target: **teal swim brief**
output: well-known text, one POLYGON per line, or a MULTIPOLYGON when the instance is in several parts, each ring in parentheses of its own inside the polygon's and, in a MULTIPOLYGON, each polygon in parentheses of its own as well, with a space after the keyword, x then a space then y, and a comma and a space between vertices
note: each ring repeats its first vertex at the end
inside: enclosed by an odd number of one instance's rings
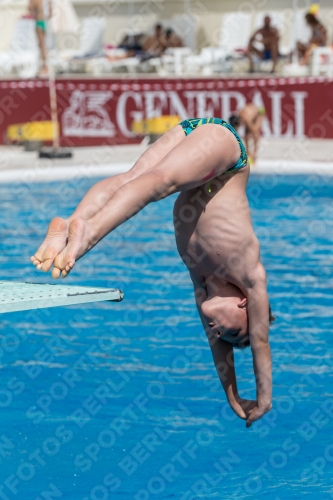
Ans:
POLYGON ((190 118, 179 123, 183 129, 186 136, 190 134, 193 130, 200 126, 208 123, 221 125, 231 131, 231 132, 236 138, 239 144, 241 153, 239 159, 236 164, 224 173, 229 173, 240 169, 245 167, 248 162, 248 158, 246 150, 244 145, 238 134, 234 128, 230 124, 223 120, 219 118, 190 118))

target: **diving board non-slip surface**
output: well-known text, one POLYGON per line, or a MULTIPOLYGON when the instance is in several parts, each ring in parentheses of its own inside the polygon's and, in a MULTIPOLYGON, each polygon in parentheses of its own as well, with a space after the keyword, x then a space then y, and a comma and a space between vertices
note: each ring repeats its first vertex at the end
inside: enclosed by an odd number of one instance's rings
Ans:
POLYGON ((6 281, 0 281, 0 314, 3 313, 27 310, 78 304, 101 301, 121 301, 124 296, 123 292, 118 289, 109 289, 105 288, 42 284, 6 281))

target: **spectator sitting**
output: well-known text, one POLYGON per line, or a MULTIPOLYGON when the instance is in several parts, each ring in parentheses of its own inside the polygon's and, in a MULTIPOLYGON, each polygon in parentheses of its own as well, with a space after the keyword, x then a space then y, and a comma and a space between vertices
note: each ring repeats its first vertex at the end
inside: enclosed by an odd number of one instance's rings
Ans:
POLYGON ((165 38, 167 43, 167 47, 170 48, 176 48, 183 47, 184 45, 182 38, 175 33, 173 29, 169 28, 168 28, 165 33, 165 38))
POLYGON ((152 57, 156 57, 161 56, 167 47, 167 41, 165 36, 163 32, 162 25, 158 23, 155 27, 155 31, 154 35, 146 37, 146 38, 143 42, 142 46, 142 50, 149 53, 152 57))
POLYGON ((319 47, 326 46, 327 42, 327 31, 325 27, 318 20, 312 13, 307 13, 305 17, 307 23, 312 30, 312 35, 307 45, 300 42, 299 41, 297 45, 299 56, 302 58, 300 62, 301 65, 305 65, 309 62, 312 52, 314 48, 319 47))
POLYGON ((131 57, 142 51, 142 41, 144 38, 144 34, 142 33, 138 33, 140 34, 134 34, 126 35, 122 40, 118 47, 119 49, 123 49, 127 51, 127 52, 131 54, 127 57, 131 57))
POLYGON ((279 34, 277 29, 271 26, 271 20, 269 16, 265 16, 264 21, 264 26, 256 31, 251 38, 249 44, 248 49, 248 53, 250 64, 250 72, 254 72, 254 66, 253 55, 257 55, 263 60, 272 60, 273 64, 272 73, 274 73, 277 62, 278 56, 278 52, 279 34))
POLYGON ((110 61, 117 61, 133 57, 138 57, 141 61, 145 61, 151 58, 161 56, 168 46, 166 37, 163 32, 161 24, 157 24, 155 27, 155 34, 152 36, 146 36, 142 34, 132 35, 126 35, 117 48, 125 50, 122 54, 110 55, 107 56, 110 61))

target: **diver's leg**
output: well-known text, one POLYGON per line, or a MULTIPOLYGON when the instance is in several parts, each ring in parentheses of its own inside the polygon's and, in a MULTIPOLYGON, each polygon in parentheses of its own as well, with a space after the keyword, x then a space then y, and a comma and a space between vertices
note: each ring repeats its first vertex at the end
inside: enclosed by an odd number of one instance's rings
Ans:
POLYGON ((40 76, 47 76, 48 72, 48 70, 46 60, 47 57, 46 52, 46 34, 45 32, 42 28, 38 27, 36 29, 37 36, 39 43, 40 50, 42 62, 42 67, 39 73, 40 76))
POLYGON ((133 216, 151 202, 156 201, 176 192, 185 191, 201 185, 225 172, 236 163, 240 155, 239 145, 235 137, 228 129, 215 124, 206 124, 193 131, 186 141, 182 141, 169 152, 155 167, 130 181, 122 186, 105 206, 92 218, 88 221, 76 219, 70 224, 68 245, 55 259, 52 275, 56 278, 62 274, 64 278, 72 268, 75 262, 86 253, 110 232, 133 216))
POLYGON ((94 216, 111 198, 118 189, 123 185, 141 175, 152 168, 162 160, 170 151, 186 137, 184 131, 180 126, 176 126, 161 137, 144 152, 134 165, 131 170, 125 173, 108 178, 101 181, 94 185, 87 193, 81 201, 71 216, 67 219, 69 223, 76 218, 80 218, 87 220, 94 216))
POLYGON ((186 137, 184 132, 181 126, 176 126, 165 134, 149 147, 137 161, 130 171, 103 180, 97 183, 89 190, 71 216, 66 220, 62 219, 58 217, 52 220, 49 226, 45 240, 31 259, 32 262, 37 268, 47 272, 51 267, 55 258, 65 247, 67 242, 69 225, 75 219, 79 219, 88 220, 98 213, 110 200, 115 193, 124 185, 155 166, 176 146, 186 137))
POLYGON ((252 42, 251 42, 248 47, 249 68, 249 72, 254 72, 254 61, 253 56, 255 55, 262 59, 264 58, 264 51, 258 49, 254 46, 252 42))

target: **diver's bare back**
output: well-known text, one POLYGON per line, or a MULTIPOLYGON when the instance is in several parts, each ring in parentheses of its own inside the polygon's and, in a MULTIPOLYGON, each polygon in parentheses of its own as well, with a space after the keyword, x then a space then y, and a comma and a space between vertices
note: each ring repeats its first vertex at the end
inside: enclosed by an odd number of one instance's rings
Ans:
POLYGON ((180 194, 175 204, 174 214, 176 239, 178 250, 194 279, 200 284, 217 274, 240 287, 246 278, 249 269, 257 264, 259 256, 259 244, 253 230, 246 193, 246 189, 249 173, 249 166, 236 172, 222 175, 211 183, 180 194))

